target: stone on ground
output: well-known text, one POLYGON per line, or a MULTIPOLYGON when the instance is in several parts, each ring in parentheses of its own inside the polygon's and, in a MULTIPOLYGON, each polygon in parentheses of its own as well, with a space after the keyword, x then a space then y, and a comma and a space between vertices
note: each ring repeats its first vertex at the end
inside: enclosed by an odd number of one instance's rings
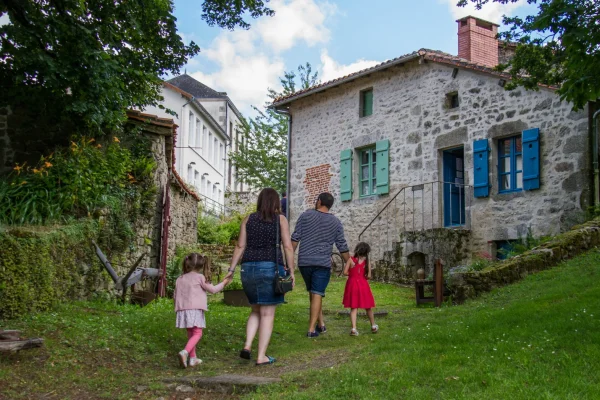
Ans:
POLYGON ((171 382, 176 381, 198 388, 215 391, 226 394, 238 393, 246 393, 254 391, 260 386, 281 382, 280 378, 271 378, 230 374, 215 376, 191 376, 176 378, 172 378, 167 381, 171 382))

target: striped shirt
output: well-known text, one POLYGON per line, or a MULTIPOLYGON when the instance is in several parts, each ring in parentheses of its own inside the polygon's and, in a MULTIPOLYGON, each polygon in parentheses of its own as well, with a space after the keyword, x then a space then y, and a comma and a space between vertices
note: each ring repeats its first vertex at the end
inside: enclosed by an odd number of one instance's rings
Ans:
POLYGON ((301 214, 296 224, 295 230, 291 239, 295 242, 300 242, 299 246, 298 265, 300 267, 317 266, 331 268, 331 259, 332 247, 334 243, 340 253, 348 252, 348 246, 344 236, 344 231, 341 221, 335 216, 331 214, 318 211, 314 210, 308 210, 301 214))

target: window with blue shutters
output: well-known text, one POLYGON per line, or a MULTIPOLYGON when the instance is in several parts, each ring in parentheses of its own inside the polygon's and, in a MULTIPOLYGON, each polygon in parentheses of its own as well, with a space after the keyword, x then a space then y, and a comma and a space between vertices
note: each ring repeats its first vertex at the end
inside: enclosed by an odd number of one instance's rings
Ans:
POLYGON ((540 137, 538 128, 523 131, 522 135, 523 175, 523 189, 526 190, 540 189, 540 137))
POLYGON ((369 196, 377 193, 377 182, 376 149, 375 147, 370 147, 359 150, 359 184, 360 196, 369 196))
POLYGON ((522 190, 523 186, 523 168, 522 145, 522 139, 520 135, 498 140, 498 168, 499 192, 509 192, 522 190))
POLYGON ((486 139, 474 140, 473 147, 474 183, 474 197, 480 198, 483 197, 488 197, 490 184, 489 183, 489 172, 488 161, 489 153, 488 140, 486 139))

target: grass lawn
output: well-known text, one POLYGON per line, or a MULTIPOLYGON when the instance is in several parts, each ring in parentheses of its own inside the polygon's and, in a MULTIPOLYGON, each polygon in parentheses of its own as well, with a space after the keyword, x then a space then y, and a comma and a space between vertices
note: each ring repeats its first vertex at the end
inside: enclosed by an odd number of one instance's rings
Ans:
POLYGON ((51 312, 33 315, 18 321, 0 321, 0 328, 22 329, 28 337, 44 337, 46 346, 12 355, 0 355, 0 399, 37 398, 107 399, 150 398, 223 398, 216 394, 180 393, 162 383, 163 378, 196 374, 210 375, 228 373, 282 377, 282 384, 267 387, 245 397, 261 399, 318 399, 323 398, 368 399, 600 399, 600 252, 592 251, 553 269, 533 275, 514 285, 496 290, 462 306, 448 306, 438 309, 414 306, 413 290, 382 284, 372 284, 379 310, 388 310, 390 315, 378 319, 380 333, 371 335, 366 317, 359 321, 360 337, 349 337, 349 318, 339 316, 344 279, 335 279, 330 285, 325 303, 328 332, 315 340, 305 338, 308 309, 307 297, 301 286, 287 297, 289 303, 279 308, 269 354, 278 358, 273 366, 257 367, 237 357, 244 338, 247 309, 224 306, 221 294, 212 296, 205 334, 199 346, 199 355, 205 363, 196 369, 179 370, 176 355, 185 343, 185 332, 174 328, 173 301, 163 300, 142 308, 98 302, 77 302, 59 305, 51 312))

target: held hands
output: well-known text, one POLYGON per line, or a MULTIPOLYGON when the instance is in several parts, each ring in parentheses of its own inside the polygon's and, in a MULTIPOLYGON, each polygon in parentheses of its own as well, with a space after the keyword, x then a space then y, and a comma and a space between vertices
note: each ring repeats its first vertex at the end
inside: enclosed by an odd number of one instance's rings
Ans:
POLYGON ((232 278, 233 273, 231 273, 226 276, 223 281, 224 282, 224 286, 228 286, 233 280, 233 276, 232 278))

